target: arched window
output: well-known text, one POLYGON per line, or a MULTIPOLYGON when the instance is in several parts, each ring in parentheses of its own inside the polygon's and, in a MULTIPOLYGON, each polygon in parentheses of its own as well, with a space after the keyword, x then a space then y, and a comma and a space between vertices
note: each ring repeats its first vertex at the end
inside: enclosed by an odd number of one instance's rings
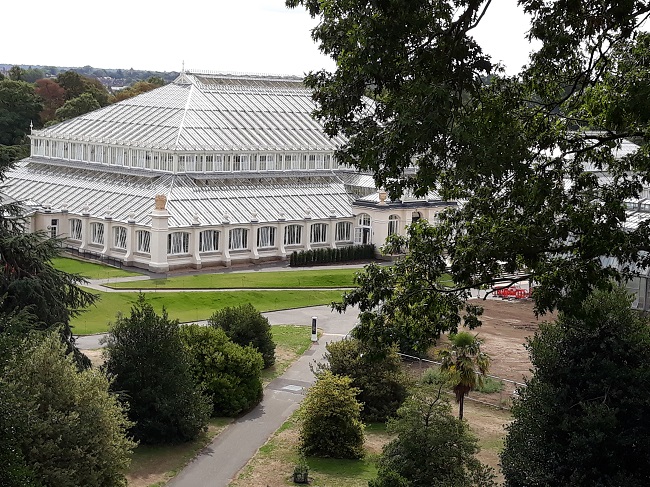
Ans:
POLYGON ((388 221, 388 235, 398 234, 399 232, 399 216, 395 215, 390 215, 388 221))
POLYGON ((229 250, 239 250, 248 248, 247 238, 248 230, 243 228, 238 228, 230 230, 229 235, 229 250))
POLYGON ((352 224, 349 222, 337 222, 336 226, 335 239, 337 242, 344 241, 351 241, 351 234, 352 224))
POLYGON ((145 230, 136 230, 137 252, 150 253, 150 232, 145 230))
POLYGON ((285 227, 284 240, 284 245, 300 245, 302 240, 302 225, 289 225, 285 227))
POLYGON ((358 215, 358 226, 361 227, 370 227, 371 223, 370 215, 363 213, 358 215))
POLYGON ((323 223, 316 223, 311 225, 310 240, 311 243, 322 243, 326 242, 327 238, 327 224, 323 223))
POLYGON ((114 248, 126 249, 127 239, 127 227, 117 226, 113 228, 114 242, 114 248))
POLYGON ((79 219, 73 218, 69 220, 70 224, 70 234, 69 238, 75 240, 82 240, 82 221, 79 219))
POLYGON ((411 217, 412 224, 421 218, 421 216, 420 212, 416 211, 415 211, 413 212, 412 213, 412 219, 411 217))
POLYGON ((105 228, 103 223, 91 223, 91 242, 97 244, 104 244, 104 228, 105 228))
POLYGON ((271 247, 275 246, 275 227, 267 226, 258 228, 257 237, 257 247, 260 248, 267 247, 271 247))
POLYGON ((168 238, 167 253, 172 255, 189 253, 189 233, 185 232, 175 232, 168 234, 168 238))
POLYGON ((220 232, 215 230, 207 230, 199 232, 199 251, 202 252, 219 251, 219 244, 220 232))

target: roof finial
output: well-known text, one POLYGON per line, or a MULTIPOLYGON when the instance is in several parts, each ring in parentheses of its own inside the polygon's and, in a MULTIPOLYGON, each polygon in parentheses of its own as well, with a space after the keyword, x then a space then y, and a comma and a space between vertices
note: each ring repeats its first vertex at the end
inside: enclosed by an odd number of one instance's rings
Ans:
POLYGON ((34 121, 30 120, 30 134, 34 133, 33 132, 33 122, 34 121))
POLYGON ((185 64, 183 59, 182 64, 182 69, 181 73, 184 74, 185 72, 185 64))

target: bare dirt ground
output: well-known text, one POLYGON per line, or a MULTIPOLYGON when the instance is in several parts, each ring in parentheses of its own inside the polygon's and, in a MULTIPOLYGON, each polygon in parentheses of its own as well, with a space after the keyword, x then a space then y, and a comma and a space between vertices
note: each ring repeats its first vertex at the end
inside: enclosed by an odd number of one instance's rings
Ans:
POLYGON ((546 315, 538 319, 533 312, 533 302, 529 300, 522 300, 506 301, 495 299, 480 300, 474 299, 473 303, 478 304, 484 308, 482 319, 483 325, 474 331, 485 341, 482 348, 491 358, 490 374, 506 379, 522 382, 523 378, 530 376, 530 364, 527 351, 524 346, 527 337, 532 336, 542 322, 554 320, 555 315, 546 315))

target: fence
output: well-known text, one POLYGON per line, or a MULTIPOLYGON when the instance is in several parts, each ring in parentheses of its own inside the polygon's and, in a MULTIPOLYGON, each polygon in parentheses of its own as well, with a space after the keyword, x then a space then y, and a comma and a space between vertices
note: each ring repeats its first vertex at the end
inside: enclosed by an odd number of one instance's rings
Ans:
MULTIPOLYGON (((527 386, 523 383, 511 380, 492 375, 486 374, 485 376, 483 391, 473 390, 466 396, 465 400, 471 401, 488 405, 502 409, 510 409, 512 405, 512 400, 517 394, 517 389, 527 386)), ((409 368, 412 375, 419 378, 428 370, 433 368, 439 370, 442 363, 431 360, 400 353, 403 360, 409 364, 409 368)), ((453 394, 450 390, 448 394, 453 394)))
POLYGON ((81 250, 74 247, 68 246, 64 248, 65 252, 71 255, 85 259, 92 260, 96 260, 108 265, 115 267, 122 268, 124 263, 119 259, 107 256, 100 253, 86 250, 81 250))

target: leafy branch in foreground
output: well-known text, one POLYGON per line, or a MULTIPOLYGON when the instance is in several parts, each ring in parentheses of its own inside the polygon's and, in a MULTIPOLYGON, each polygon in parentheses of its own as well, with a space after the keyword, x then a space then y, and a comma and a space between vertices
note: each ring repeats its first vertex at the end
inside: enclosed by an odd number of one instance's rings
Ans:
MULTIPOLYGON (((341 162, 373 174, 378 187, 384 187, 396 202, 403 194, 423 198, 434 192, 446 201, 459 201, 457 208, 449 209, 438 230, 427 235, 430 254, 420 253, 425 277, 416 274, 417 287, 391 276, 394 286, 373 269, 361 282, 368 285, 346 299, 368 309, 365 300, 377 302, 390 295, 383 321, 396 319, 388 313, 399 310, 420 320, 421 308, 401 287, 431 291, 430 301, 445 330, 457 326, 445 313, 464 309, 454 299, 463 300, 462 292, 451 298, 442 298, 426 266, 438 268, 443 255, 450 262, 452 279, 461 290, 477 283, 491 283, 505 275, 524 270, 536 283, 534 294, 537 313, 576 308, 593 289, 609 289, 613 281, 624 281, 634 276, 638 269, 650 266, 650 218, 628 224, 625 201, 639 200, 643 187, 650 182, 650 61, 650 36, 638 27, 650 15, 649 1, 567 2, 521 1, 518 5, 532 17, 529 37, 540 43, 524 70, 510 77, 484 53, 471 32, 495 3, 488 0, 456 1, 399 0, 390 2, 287 0, 288 7, 304 6, 320 22, 311 34, 323 52, 335 60, 337 70, 310 73, 305 80, 318 106, 314 113, 331 136, 344 136, 348 142, 336 153, 341 162), (396 307, 391 287, 405 304, 396 307)), ((362 319, 384 326, 376 317, 362 319)))

